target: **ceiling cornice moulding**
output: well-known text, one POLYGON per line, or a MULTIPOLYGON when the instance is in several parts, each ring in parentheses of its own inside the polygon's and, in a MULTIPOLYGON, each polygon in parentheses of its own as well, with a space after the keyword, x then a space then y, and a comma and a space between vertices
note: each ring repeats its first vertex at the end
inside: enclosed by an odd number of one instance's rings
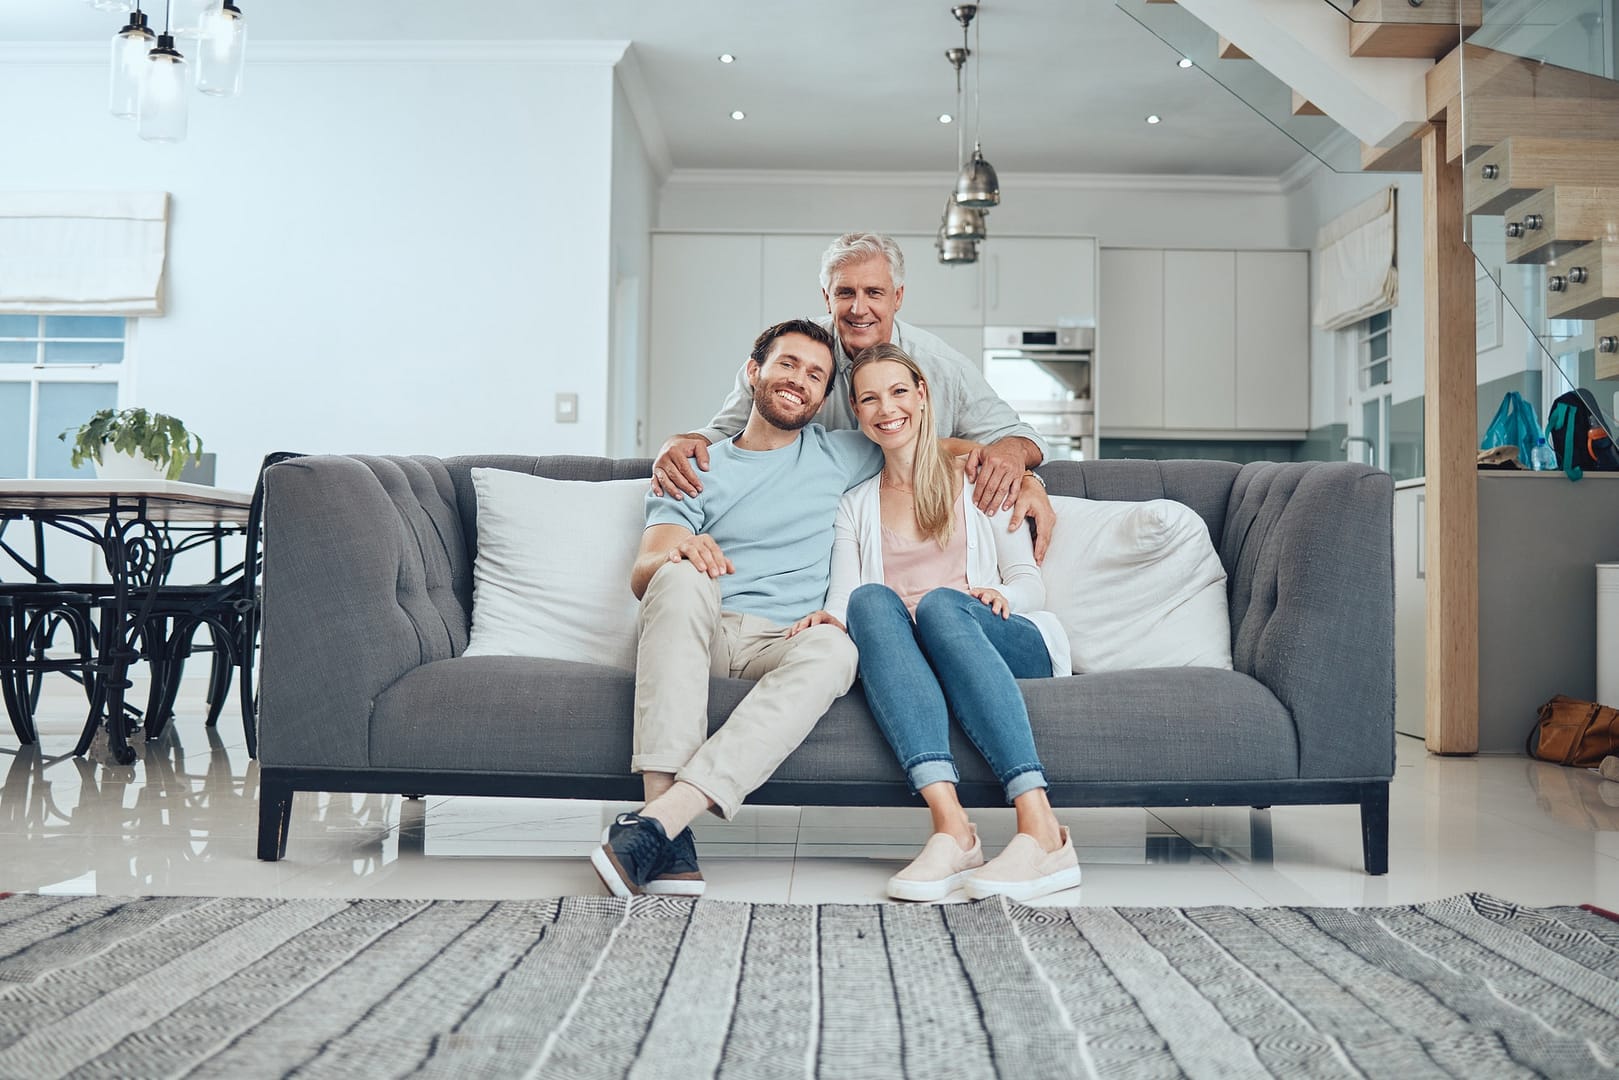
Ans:
POLYGON ((673 170, 672 157, 665 132, 658 115, 657 110, 632 46, 625 50, 615 69, 618 79, 631 113, 640 131, 642 141, 659 182, 666 180, 673 170))
MULTIPOLYGON (((349 41, 317 42, 253 41, 248 60, 249 65, 317 63, 470 63, 503 62, 613 66, 621 61, 629 45, 629 41, 453 41, 431 40, 423 41, 349 41)), ((102 40, 83 42, 0 43, 0 63, 16 65, 106 65, 108 45, 102 40)))
MULTIPOLYGON (((1003 188, 1013 185, 1029 189, 1060 190, 1132 190, 1271 195, 1285 193, 1279 177, 1189 176, 1147 174, 1097 174, 1019 173, 1000 170, 1003 188)), ((901 187, 949 185, 955 175, 930 171, 844 171, 740 169, 674 169, 666 183, 691 186, 738 185, 773 186, 832 186, 901 187)))

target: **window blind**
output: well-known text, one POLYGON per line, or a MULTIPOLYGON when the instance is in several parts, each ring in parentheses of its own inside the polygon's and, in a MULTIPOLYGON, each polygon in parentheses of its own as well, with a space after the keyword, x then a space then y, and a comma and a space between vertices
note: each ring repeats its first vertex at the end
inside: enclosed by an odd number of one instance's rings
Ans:
POLYGON ((28 193, 0 192, 0 313, 162 315, 169 195, 165 192, 121 192, 28 193))
POLYGON ((1392 185, 1318 230, 1315 261, 1318 271, 1314 324, 1324 330, 1338 330, 1393 307, 1397 304, 1396 229, 1396 190, 1392 185))

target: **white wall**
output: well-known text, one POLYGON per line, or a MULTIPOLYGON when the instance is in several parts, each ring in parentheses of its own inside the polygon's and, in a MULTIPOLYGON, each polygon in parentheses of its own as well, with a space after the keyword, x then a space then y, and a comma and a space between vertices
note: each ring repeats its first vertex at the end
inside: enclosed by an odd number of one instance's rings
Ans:
POLYGON ((622 87, 615 82, 613 106, 612 158, 611 283, 612 295, 611 356, 609 367, 610 407, 607 429, 607 453, 613 456, 646 456, 650 453, 643 421, 648 383, 651 265, 650 232, 656 210, 658 178, 646 151, 645 140, 622 87))
MULTIPOLYGON (((1214 178, 1136 177, 1064 177, 1001 175, 1002 204, 989 215, 990 245, 996 235, 1089 235, 1103 247, 1282 248, 1290 246, 1287 215, 1288 201, 1276 181, 1214 178)), ((739 173, 683 171, 672 174, 660 194, 657 225, 663 229, 720 229, 767 232, 806 230, 834 234, 860 229, 898 233, 935 233, 955 177, 948 175, 845 173, 739 173)))
POLYGON ((105 76, 100 64, 0 65, 0 100, 30 103, 9 113, 1 184, 16 190, 159 189, 173 193, 165 317, 141 321, 133 402, 180 416, 218 452, 221 485, 250 487, 261 455, 270 450, 452 454, 466 452, 605 452, 607 447, 613 56, 571 62, 467 56, 399 62, 382 49, 368 59, 249 63, 244 95, 228 102, 194 96, 189 139, 174 146, 147 145, 105 112, 105 76), (552 398, 561 390, 580 393, 580 423, 555 425, 552 398))

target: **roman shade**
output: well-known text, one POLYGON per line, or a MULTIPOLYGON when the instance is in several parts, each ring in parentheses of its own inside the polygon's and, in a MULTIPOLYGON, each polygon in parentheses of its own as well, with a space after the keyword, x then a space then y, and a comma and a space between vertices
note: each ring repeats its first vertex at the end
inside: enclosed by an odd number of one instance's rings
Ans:
POLYGON ((151 316, 162 315, 168 200, 167 192, 0 193, 0 313, 151 316))
POLYGON ((1344 328, 1397 305, 1396 230, 1396 189, 1391 185, 1318 230, 1315 260, 1318 270, 1314 323, 1319 329, 1334 330, 1344 328))

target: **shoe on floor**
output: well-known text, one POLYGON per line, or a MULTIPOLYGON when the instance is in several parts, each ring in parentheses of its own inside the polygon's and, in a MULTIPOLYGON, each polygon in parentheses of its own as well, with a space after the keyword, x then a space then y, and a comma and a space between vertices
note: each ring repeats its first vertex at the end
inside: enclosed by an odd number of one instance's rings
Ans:
POLYGON ((660 821, 635 813, 622 813, 604 831, 601 846, 591 853, 591 862, 598 875, 613 895, 622 898, 644 893, 647 884, 666 869, 671 859, 673 844, 668 838, 660 821))
POLYGON ((929 839, 920 854, 906 867, 888 880, 887 894, 891 899, 923 902, 941 900, 962 885, 976 869, 984 865, 982 847, 975 826, 971 826, 973 838, 972 848, 963 850, 956 838, 944 833, 935 833, 929 839))
POLYGON ((1016 902, 1022 902, 1078 886, 1081 882, 1081 871, 1068 827, 1061 827, 1063 845, 1054 852, 1046 852, 1034 837, 1022 833, 1016 834, 1003 852, 968 878, 965 885, 968 896, 977 899, 1000 895, 1016 902))
POLYGON ((646 883, 644 890, 649 895, 701 896, 705 892, 706 883, 699 867, 692 830, 687 826, 671 842, 669 862, 665 869, 646 883))
POLYGON ((1609 755, 1602 760, 1598 769, 1599 775, 1608 781, 1619 781, 1619 756, 1609 755))

